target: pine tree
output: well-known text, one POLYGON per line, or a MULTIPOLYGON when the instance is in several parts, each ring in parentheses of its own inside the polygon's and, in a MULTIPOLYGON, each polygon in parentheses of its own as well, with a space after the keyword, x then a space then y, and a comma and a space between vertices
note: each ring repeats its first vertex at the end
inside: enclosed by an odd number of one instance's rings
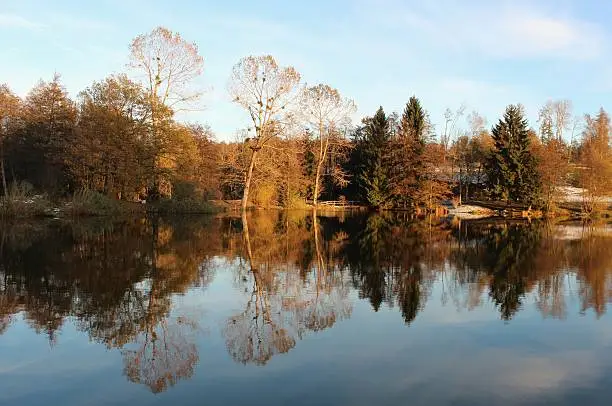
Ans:
POLYGON ((530 150, 530 136, 527 121, 523 115, 522 108, 518 105, 509 105, 506 110, 504 117, 492 130, 492 135, 494 146, 489 162, 487 175, 489 182, 489 191, 494 198, 530 204, 537 202, 540 188, 540 182, 536 161, 530 150))
POLYGON ((425 174, 425 164, 423 156, 426 142, 425 138, 427 127, 427 116, 418 99, 413 95, 406 105, 399 124, 396 137, 393 141, 392 155, 393 159, 392 172, 392 181, 394 197, 398 204, 415 203, 416 197, 423 186, 425 174))
POLYGON ((362 138, 358 142, 358 150, 360 166, 358 174, 358 181, 363 199, 370 205, 377 208, 383 208, 390 205, 391 191, 388 154, 390 137, 390 127, 388 119, 385 114, 381 106, 373 117, 364 120, 364 126, 360 133, 362 138))

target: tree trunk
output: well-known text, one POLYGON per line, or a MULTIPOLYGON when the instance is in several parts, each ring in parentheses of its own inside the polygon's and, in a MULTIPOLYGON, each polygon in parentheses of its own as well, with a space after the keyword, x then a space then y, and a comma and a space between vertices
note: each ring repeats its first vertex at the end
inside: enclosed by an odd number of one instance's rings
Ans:
POLYGON ((329 141, 330 140, 326 139, 324 144, 323 137, 323 127, 320 123, 319 128, 320 147, 317 166, 315 177, 314 193, 313 198, 313 206, 315 207, 317 206, 317 202, 319 195, 319 186, 320 182, 321 170, 325 160, 329 141))
POLYGON ((459 171, 459 206, 461 206, 462 202, 462 171, 460 166, 459 171))
POLYGON ((313 217, 313 225, 315 248, 317 259, 316 280, 316 292, 318 298, 319 291, 322 287, 323 279, 323 273, 325 268, 325 264, 321 250, 319 239, 319 235, 320 233, 316 208, 314 208, 312 213, 313 217))
POLYGON ((8 196, 8 190, 7 186, 5 170, 4 155, 3 147, 0 143, 0 170, 2 178, 2 183, 4 195, 5 198, 9 197, 8 196))
POLYGON ((246 211, 248 202, 250 187, 252 179, 253 172, 255 161, 258 151, 257 149, 252 149, 252 152, 248 170, 245 179, 245 184, 242 201, 241 208, 242 206, 242 211, 246 211))
POLYGON ((315 181, 313 197, 313 206, 316 207, 319 193, 320 171, 321 171, 322 161, 321 161, 317 164, 317 168, 315 177, 315 181))
MULTIPOLYGON (((3 134, 0 133, 0 170, 2 178, 2 182, 4 197, 7 198, 8 196, 8 189, 6 179, 5 163, 4 150, 4 138, 3 134)), ((2 128, 0 128, 0 132, 3 132, 2 128)))
POLYGON ((253 262, 253 258, 251 246, 247 215, 245 210, 243 211, 241 216, 243 233, 243 237, 245 245, 247 251, 247 255, 249 263, 249 267, 251 271, 255 270, 253 262))

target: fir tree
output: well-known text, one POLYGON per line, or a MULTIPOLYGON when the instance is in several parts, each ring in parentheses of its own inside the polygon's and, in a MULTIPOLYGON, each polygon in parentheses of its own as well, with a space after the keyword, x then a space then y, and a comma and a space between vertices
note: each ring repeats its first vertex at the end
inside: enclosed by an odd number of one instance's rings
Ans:
POLYGON ((390 128, 389 121, 384 112, 381 106, 373 117, 364 120, 364 127, 358 133, 361 139, 358 142, 359 165, 358 180, 362 197, 371 207, 382 208, 387 207, 390 203, 391 195, 391 191, 388 155, 390 136, 390 128))
POLYGON ((506 110, 504 117, 492 130, 492 136, 494 144, 488 167, 489 192, 495 198, 530 204, 535 203, 539 195, 540 181, 536 161, 530 150, 530 136, 527 121, 523 115, 522 108, 517 105, 509 105, 506 110))
POLYGON ((396 201, 401 204, 414 203, 419 192, 423 185, 425 173, 424 151, 426 142, 427 116, 418 99, 413 95, 406 105, 399 124, 396 137, 393 142, 392 154, 393 158, 392 181, 394 196, 396 201))

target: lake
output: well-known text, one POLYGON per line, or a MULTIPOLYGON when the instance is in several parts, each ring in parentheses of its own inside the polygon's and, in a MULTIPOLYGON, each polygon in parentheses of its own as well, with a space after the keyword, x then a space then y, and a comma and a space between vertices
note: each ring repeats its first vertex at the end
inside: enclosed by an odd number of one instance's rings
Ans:
POLYGON ((55 220, 3 225, 0 233, 0 405, 440 405, 609 405, 612 394, 612 325, 607 307, 612 298, 612 233, 609 225, 507 221, 460 221, 456 219, 412 219, 405 214, 327 216, 275 211, 252 213, 245 224, 240 216, 190 217, 179 219, 144 219, 116 222, 100 219, 67 221, 55 220))

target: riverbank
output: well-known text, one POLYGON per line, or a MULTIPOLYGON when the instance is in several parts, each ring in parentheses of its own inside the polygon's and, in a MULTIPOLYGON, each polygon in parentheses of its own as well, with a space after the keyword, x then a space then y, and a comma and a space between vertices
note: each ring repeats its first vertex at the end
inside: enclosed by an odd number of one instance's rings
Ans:
MULTIPOLYGON (((224 212, 239 213, 241 209, 241 200, 206 200, 194 198, 170 199, 163 199, 153 202, 131 202, 114 199, 103 194, 89 191, 75 193, 70 199, 60 199, 52 200, 43 195, 16 196, 11 199, 0 199, 0 218, 24 218, 47 217, 53 218, 98 216, 119 217, 142 215, 153 213, 163 215, 215 214, 224 212)), ((507 218, 569 218, 600 217, 607 218, 612 217, 612 210, 608 207, 589 214, 583 213, 581 202, 564 200, 556 203, 554 209, 547 211, 538 210, 518 204, 499 201, 468 201, 458 206, 448 203, 435 212, 436 216, 452 216, 462 219, 483 219, 496 217, 507 218)), ((318 213, 366 212, 374 209, 352 202, 333 202, 323 201, 315 207, 318 213)), ((314 205, 305 202, 298 207, 287 208, 280 206, 265 207, 249 204, 248 210, 314 210, 314 205)), ((406 211, 402 209, 389 209, 383 211, 406 211)))
POLYGON ((0 200, 0 218, 34 218, 38 217, 45 218, 84 217, 117 217, 139 215, 144 215, 148 213, 165 214, 212 214, 224 211, 223 207, 201 199, 163 199, 152 202, 132 202, 114 199, 103 194, 89 191, 75 193, 70 199, 50 199, 44 195, 19 196, 0 200))

